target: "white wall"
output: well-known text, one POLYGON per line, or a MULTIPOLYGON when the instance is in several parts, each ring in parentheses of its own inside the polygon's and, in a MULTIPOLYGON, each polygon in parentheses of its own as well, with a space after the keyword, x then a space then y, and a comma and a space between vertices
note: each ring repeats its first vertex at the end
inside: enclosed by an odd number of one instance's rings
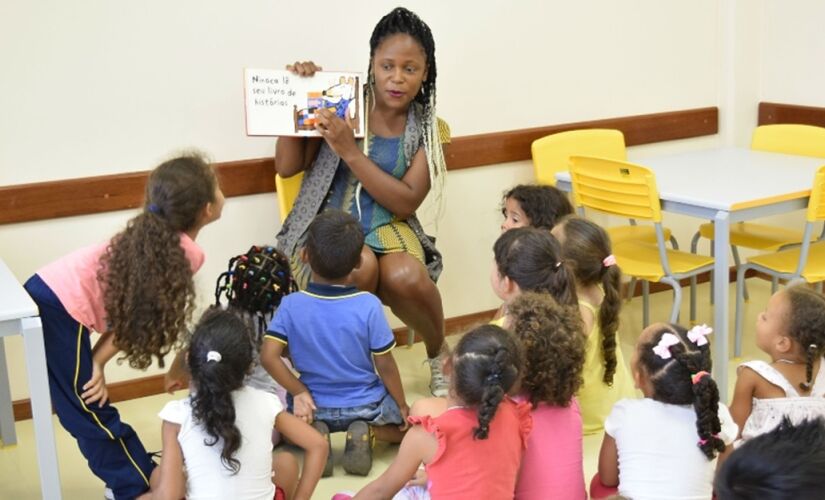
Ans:
MULTIPOLYGON (((245 67, 279 67, 298 58, 315 60, 328 69, 365 69, 369 35, 375 22, 398 2, 276 2, 259 0, 231 3, 206 0, 119 2, 104 0, 74 2, 42 1, 0 3, 0 55, 4 77, 0 79, 0 185, 149 169, 177 149, 196 146, 220 161, 272 156, 275 144, 269 139, 244 137, 241 70, 245 67)), ((455 136, 591 119, 722 105, 721 11, 715 0, 663 2, 657 0, 597 1, 416 1, 405 2, 431 25, 437 41, 439 114, 449 121, 455 136)), ((454 171, 449 174, 446 214, 438 223, 438 241, 445 258, 445 272, 439 284, 448 317, 490 309, 498 305, 488 285, 492 243, 498 234, 500 193, 507 187, 533 178, 529 162, 454 171)), ((105 239, 122 227, 131 211, 0 226, 0 255, 22 281, 42 264, 80 246, 105 239)), ((209 302, 213 281, 229 257, 258 242, 272 242, 279 224, 274 194, 229 198, 222 220, 204 230, 199 238, 207 253, 207 263, 198 276, 200 300, 209 302)), ((27 395, 19 339, 11 340, 8 350, 15 399, 27 395)), ((640 155, 718 145, 719 137, 709 137, 633 149, 640 155)), ((120 365, 106 369, 110 381, 146 375, 120 365)), ((681 238, 689 237, 696 221, 668 220, 681 238)), ((432 210, 424 206, 421 220, 432 222, 432 210)))

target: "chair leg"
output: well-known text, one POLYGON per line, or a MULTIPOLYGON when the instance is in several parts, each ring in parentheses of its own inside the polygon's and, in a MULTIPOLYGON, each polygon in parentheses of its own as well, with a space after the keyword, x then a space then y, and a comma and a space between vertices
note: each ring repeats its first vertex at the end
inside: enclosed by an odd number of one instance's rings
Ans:
POLYGON ((675 237, 671 234, 670 238, 669 240, 674 250, 678 250, 679 248, 678 242, 675 237))
POLYGON ((637 285, 637 279, 633 276, 630 281, 628 286, 627 293, 626 301, 629 303, 632 299, 634 296, 637 285))
MULTIPOLYGON (((712 270, 710 273, 710 277, 709 281, 710 285, 710 304, 713 305, 714 303, 714 274, 712 270)), ((713 240, 710 240, 710 253, 711 257, 715 257, 715 253, 714 249, 713 240)))
POLYGON ((822 283, 821 281, 816 283, 815 288, 818 293, 823 293, 823 281, 822 283))
POLYGON ((773 276, 771 282, 771 295, 775 294, 778 289, 779 279, 777 276, 773 276))
POLYGON ((696 255, 698 247, 698 242, 700 238, 701 237, 700 232, 697 231, 693 236, 691 240, 691 248, 690 252, 696 255))
POLYGON ((695 275, 690 277, 690 322, 692 326, 696 321, 696 298, 697 290, 696 292, 697 284, 697 278, 695 275))
MULTIPOLYGON (((731 245, 731 248, 736 270, 738 271, 739 267, 741 266, 741 262, 737 246, 731 245)), ((748 293, 746 281, 743 281, 743 293, 745 302, 749 301, 749 293, 748 293)))
POLYGON ((642 280, 643 296, 643 327, 646 328, 649 324, 649 282, 646 280, 642 280))
POLYGON ((735 323, 735 342, 734 355, 737 357, 741 356, 742 334, 742 325, 744 310, 744 286, 745 274, 749 266, 745 265, 740 267, 737 271, 736 296, 735 323))
POLYGON ((411 328, 408 327, 408 331, 407 346, 408 348, 412 348, 415 342, 415 331, 411 328))

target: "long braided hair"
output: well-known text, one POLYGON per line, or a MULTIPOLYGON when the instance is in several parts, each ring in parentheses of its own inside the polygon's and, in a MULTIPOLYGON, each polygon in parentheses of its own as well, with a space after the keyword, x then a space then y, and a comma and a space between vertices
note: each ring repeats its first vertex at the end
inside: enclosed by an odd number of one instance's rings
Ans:
MULTIPOLYGON (((825 295, 801 285, 796 285, 788 288, 782 292, 787 296, 789 307, 787 333, 794 341, 800 345, 805 355, 806 363, 806 382, 800 383, 800 388, 806 392, 812 389, 813 369, 814 362, 825 354, 825 295)), ((821 371, 825 366, 820 366, 821 371)))
MULTIPOLYGON (((407 34, 419 43, 426 56, 427 76, 413 102, 421 107, 424 149, 427 160, 431 187, 434 191, 440 213, 442 201, 441 197, 446 181, 446 164, 441 146, 442 142, 450 142, 442 134, 450 132, 442 132, 446 125, 441 126, 436 114, 436 81, 437 73, 434 38, 428 25, 413 12, 403 7, 397 7, 383 17, 375 26, 370 39, 370 60, 368 68, 368 84, 365 88, 365 102, 374 104, 374 83, 373 61, 376 50, 386 38, 396 34, 407 34)), ((364 149, 369 150, 369 134, 365 134, 364 149)))
POLYGON ((718 416, 719 396, 718 387, 710 374, 711 366, 710 343, 693 342, 688 336, 687 330, 680 325, 660 323, 649 327, 654 330, 649 340, 638 345, 638 363, 648 377, 653 388, 652 398, 663 403, 678 405, 693 405, 697 417, 696 426, 699 439, 697 445, 710 461, 727 447, 720 436, 721 422, 718 416))
POLYGON ((484 439, 488 437, 490 424, 502 400, 518 379, 521 372, 523 355, 521 347, 515 338, 505 330, 495 325, 483 325, 465 334, 456 346, 452 359, 453 367, 453 387, 457 396, 467 405, 476 407, 478 415, 478 427, 473 429, 473 434, 476 439, 484 439))

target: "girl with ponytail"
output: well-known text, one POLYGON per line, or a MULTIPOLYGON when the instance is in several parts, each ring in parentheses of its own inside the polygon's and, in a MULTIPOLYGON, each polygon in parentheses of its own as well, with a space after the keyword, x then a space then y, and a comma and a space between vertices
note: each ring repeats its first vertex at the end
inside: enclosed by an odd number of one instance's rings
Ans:
POLYGON ((561 243, 562 258, 571 268, 575 279, 578 301, 586 338, 586 356, 583 372, 584 382, 577 395, 582 412, 584 435, 602 432, 605 419, 616 401, 636 396, 628 368, 618 344, 617 335, 621 305, 620 289, 621 272, 612 253, 611 242, 605 230, 589 220, 575 216, 569 216, 562 219, 551 231, 561 243))
POLYGON ((192 153, 166 161, 152 171, 148 179, 143 207, 127 224, 126 228, 107 242, 80 249, 45 266, 27 281, 25 288, 38 305, 42 322, 52 402, 61 423, 75 438, 93 473, 103 480, 116 498, 134 498, 147 490, 154 465, 133 429, 122 421, 117 410, 109 404, 104 372, 105 363, 120 353, 119 361, 127 361, 132 368, 145 369, 155 360, 163 368, 165 356, 179 344, 193 310, 194 288, 193 275, 204 263, 204 251, 194 242, 201 229, 221 216, 224 198, 212 167, 201 155, 192 153), (92 349, 90 337, 91 330, 102 334, 92 349))
POLYGON ((710 374, 711 364, 710 344, 707 337, 712 330, 704 325, 694 327, 689 331, 678 325, 657 323, 648 327, 640 335, 632 364, 632 371, 636 385, 644 395, 644 399, 624 399, 615 404, 605 423, 605 433, 599 457, 598 473, 591 483, 591 498, 605 498, 614 493, 617 485, 619 494, 633 499, 711 499, 717 454, 728 451, 739 430, 725 406, 719 402, 718 388, 710 374))
POLYGON ((254 355, 252 326, 236 311, 214 307, 205 313, 195 328, 188 351, 187 360, 191 376, 190 395, 187 399, 169 402, 159 414, 163 421, 163 451, 161 463, 152 478, 152 498, 171 498, 304 499, 310 498, 326 462, 328 447, 323 437, 306 423, 285 411, 278 398, 273 394, 244 385, 244 380, 252 366, 254 355), (293 456, 287 452, 280 452, 273 457, 270 437, 273 427, 305 451, 303 473, 298 481, 298 466, 293 456))
POLYGON ((521 346, 513 336, 501 328, 493 325, 483 325, 464 335, 446 361, 444 369, 450 376, 450 388, 446 399, 434 398, 421 400, 413 406, 409 420, 413 425, 402 441, 396 459, 380 477, 361 490, 354 498, 392 498, 414 475, 423 462, 429 479, 428 493, 432 499, 461 498, 513 498, 521 459, 532 424, 529 403, 515 403, 507 395, 519 379, 523 359, 521 346))
POLYGON ((823 363, 825 352, 825 296, 800 284, 779 291, 770 298, 766 310, 759 315, 756 324, 756 345, 772 359, 770 363, 759 360, 743 363, 739 368, 731 409, 733 417, 741 429, 741 439, 747 440, 773 430, 787 417, 794 424, 825 416, 825 372, 823 363))

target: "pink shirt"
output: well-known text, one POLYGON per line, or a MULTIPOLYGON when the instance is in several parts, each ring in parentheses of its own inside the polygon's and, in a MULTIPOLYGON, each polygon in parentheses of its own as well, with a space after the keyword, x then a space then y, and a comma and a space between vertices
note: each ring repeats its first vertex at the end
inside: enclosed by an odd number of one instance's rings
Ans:
POLYGON ((573 398, 567 407, 552 406, 542 403, 532 410, 533 426, 528 441, 515 491, 515 498, 519 500, 542 500, 548 498, 579 500, 587 499, 586 494, 583 469, 582 418, 577 399, 573 398))
MULTIPOLYGON (((100 259, 109 243, 108 242, 79 249, 41 268, 36 272, 55 294, 71 317, 88 328, 101 333, 107 330, 106 315, 101 284, 97 278, 100 259)), ((180 233, 180 244, 191 266, 193 273, 200 269, 205 259, 204 251, 186 233, 180 233)))
POLYGON ((425 467, 431 483, 429 492, 432 499, 512 499, 517 475, 531 426, 530 409, 528 405, 505 398, 500 404, 491 422, 487 439, 479 440, 473 438, 473 429, 478 426, 476 409, 460 407, 451 408, 435 418, 427 416, 409 418, 410 423, 423 425, 424 429, 435 436, 438 442, 438 448, 433 458, 425 467))

